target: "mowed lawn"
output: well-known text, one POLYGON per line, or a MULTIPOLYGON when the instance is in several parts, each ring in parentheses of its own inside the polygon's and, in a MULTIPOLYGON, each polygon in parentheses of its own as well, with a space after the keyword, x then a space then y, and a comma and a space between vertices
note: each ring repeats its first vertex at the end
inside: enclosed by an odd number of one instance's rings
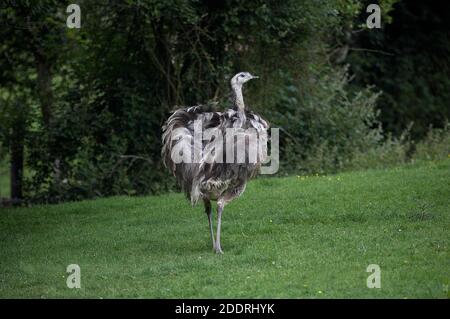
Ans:
POLYGON ((450 281, 450 160, 403 166, 387 170, 372 170, 328 176, 261 178, 251 182, 243 196, 226 207, 223 219, 222 246, 225 255, 214 255, 210 244, 207 220, 202 207, 191 208, 181 194, 134 198, 118 197, 64 204, 15 209, 0 209, 0 297, 67 298, 78 297, 101 298, 214 298, 218 297, 265 298, 448 298, 450 281), (69 289, 66 285, 66 266, 77 263, 81 269, 81 289, 69 289), (366 285, 368 264, 378 264, 381 269, 381 289, 369 289, 366 285))

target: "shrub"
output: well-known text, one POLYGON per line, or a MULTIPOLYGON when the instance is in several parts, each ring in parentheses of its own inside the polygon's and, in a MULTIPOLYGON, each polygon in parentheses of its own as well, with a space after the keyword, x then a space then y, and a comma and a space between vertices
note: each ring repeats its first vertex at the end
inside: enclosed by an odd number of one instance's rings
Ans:
POLYGON ((354 93, 349 92, 347 87, 349 80, 346 68, 337 70, 326 68, 322 72, 315 74, 315 80, 303 95, 297 86, 290 84, 280 89, 278 98, 279 102, 274 108, 271 118, 274 126, 281 126, 282 138, 281 144, 283 157, 281 161, 284 170, 288 172, 292 171, 308 173, 322 173, 333 172, 346 167, 351 163, 355 155, 376 147, 382 140, 382 130, 377 118, 376 101, 379 95, 370 88, 354 93))
POLYGON ((415 144, 415 151, 412 157, 413 160, 433 160, 445 158, 450 157, 450 124, 448 120, 443 128, 434 128, 430 127, 424 139, 415 144))

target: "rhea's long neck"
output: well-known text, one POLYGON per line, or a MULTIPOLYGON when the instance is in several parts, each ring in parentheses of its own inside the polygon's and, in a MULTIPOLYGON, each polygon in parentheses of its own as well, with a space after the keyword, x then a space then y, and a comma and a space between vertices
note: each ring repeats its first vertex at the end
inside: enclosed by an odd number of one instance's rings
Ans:
POLYGON ((239 111, 244 113, 245 107, 242 91, 242 86, 240 85, 234 85, 232 86, 233 92, 233 99, 234 107, 239 111))

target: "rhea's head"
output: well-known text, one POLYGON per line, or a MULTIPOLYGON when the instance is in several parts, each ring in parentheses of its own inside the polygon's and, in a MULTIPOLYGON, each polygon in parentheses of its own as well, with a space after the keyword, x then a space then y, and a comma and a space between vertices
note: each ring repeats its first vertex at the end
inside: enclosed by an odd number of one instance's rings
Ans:
POLYGON ((234 87, 241 87, 243 84, 252 79, 258 78, 258 76, 255 76, 251 74, 248 72, 238 72, 231 80, 231 86, 234 87))

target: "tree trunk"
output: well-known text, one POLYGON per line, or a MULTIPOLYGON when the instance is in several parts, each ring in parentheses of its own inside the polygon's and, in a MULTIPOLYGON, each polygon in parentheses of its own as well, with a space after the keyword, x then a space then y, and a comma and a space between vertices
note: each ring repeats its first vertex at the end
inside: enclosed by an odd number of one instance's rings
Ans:
POLYGON ((51 117, 51 112, 53 96, 52 91, 51 82, 52 78, 50 70, 50 66, 47 61, 44 55, 40 53, 36 50, 34 55, 36 63, 37 71, 37 91, 40 102, 42 115, 44 124, 48 130, 51 117))
POLYGON ((163 27, 163 23, 156 23, 156 21, 153 25, 153 32, 155 39, 155 47, 154 51, 155 55, 156 63, 159 68, 161 75, 161 82, 166 84, 164 89, 166 93, 167 104, 170 106, 178 104, 181 101, 178 101, 178 90, 174 82, 175 81, 174 68, 172 62, 172 58, 167 37, 165 34, 163 27))
POLYGON ((19 200, 23 198, 22 184, 23 180, 24 154, 24 144, 25 128, 25 124, 24 120, 22 116, 18 116, 12 125, 12 129, 10 143, 10 185, 11 189, 10 196, 12 200, 19 200))

